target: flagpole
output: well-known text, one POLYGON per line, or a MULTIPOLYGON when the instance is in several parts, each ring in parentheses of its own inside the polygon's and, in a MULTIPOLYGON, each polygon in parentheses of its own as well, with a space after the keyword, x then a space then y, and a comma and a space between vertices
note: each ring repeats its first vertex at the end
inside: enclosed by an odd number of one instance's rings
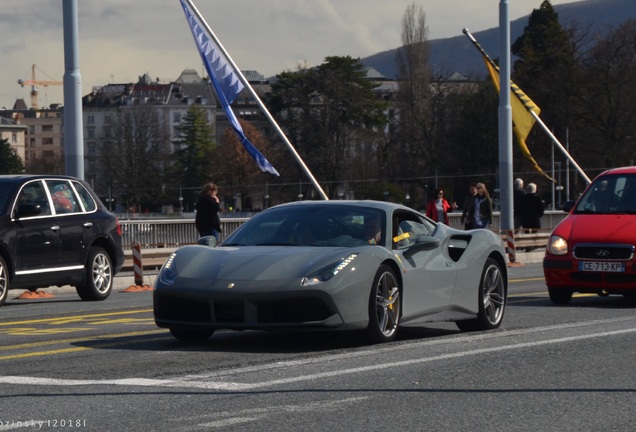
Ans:
POLYGON ((321 196, 325 201, 329 199, 315 178, 293 146, 289 141, 284 133, 259 97, 223 46, 205 20, 191 0, 184 0, 189 6, 207 32, 221 51, 245 87, 256 101, 260 108, 294 156, 321 196))
POLYGON ((590 179, 583 171, 580 167, 550 130, 547 127, 537 115, 532 111, 529 112, 535 119, 542 128, 548 135, 567 158, 574 166, 577 170, 582 176, 588 184, 592 182, 590 179))
MULTIPOLYGON (((585 180, 588 184, 592 182, 590 179, 572 157, 569 153, 534 111, 528 110, 536 121, 548 135, 566 157, 574 166, 579 173, 585 180)), ((499 70, 498 65, 490 57, 467 29, 465 28, 463 32, 492 66, 499 70)))

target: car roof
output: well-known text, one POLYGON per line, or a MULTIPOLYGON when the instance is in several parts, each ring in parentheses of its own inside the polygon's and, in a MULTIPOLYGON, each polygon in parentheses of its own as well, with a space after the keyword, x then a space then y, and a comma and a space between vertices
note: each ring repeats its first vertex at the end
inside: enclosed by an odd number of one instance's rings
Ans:
POLYGON ((0 175, 0 182, 22 183, 29 180, 42 179, 62 179, 69 180, 82 181, 79 179, 71 176, 61 175, 30 174, 16 174, 14 175, 0 175))
POLYGON ((304 201, 297 201, 280 204, 270 208, 276 208, 296 206, 337 206, 344 205, 384 210, 386 212, 391 212, 395 210, 403 210, 417 212, 413 209, 400 204, 385 201, 367 200, 308 200, 304 201))
POLYGON ((624 167, 620 167, 607 170, 599 174, 597 178, 603 176, 607 175, 628 174, 636 174, 636 166, 628 166, 624 167))

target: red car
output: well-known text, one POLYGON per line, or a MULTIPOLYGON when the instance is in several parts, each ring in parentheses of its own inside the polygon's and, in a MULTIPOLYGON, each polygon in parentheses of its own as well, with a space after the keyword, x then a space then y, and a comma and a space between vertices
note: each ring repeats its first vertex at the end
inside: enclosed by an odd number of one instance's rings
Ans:
POLYGON ((628 297, 636 297, 636 262, 634 254, 636 247, 636 166, 612 169, 601 173, 586 189, 580 198, 572 205, 564 206, 564 210, 571 212, 554 230, 549 239, 543 263, 544 273, 550 298, 554 304, 567 304, 571 299, 574 292, 585 293, 595 293, 602 296, 616 294, 628 297))

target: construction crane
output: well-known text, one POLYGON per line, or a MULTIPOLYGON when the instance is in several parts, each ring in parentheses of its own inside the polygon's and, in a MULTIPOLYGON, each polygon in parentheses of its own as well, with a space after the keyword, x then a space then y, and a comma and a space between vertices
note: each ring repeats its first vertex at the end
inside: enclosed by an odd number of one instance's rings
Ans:
POLYGON ((63 81, 45 80, 37 80, 35 72, 36 64, 32 64, 32 76, 31 80, 25 80, 19 79, 17 82, 23 87, 29 85, 31 86, 31 109, 38 109, 38 91, 37 87, 38 85, 46 87, 49 86, 63 86, 63 81))

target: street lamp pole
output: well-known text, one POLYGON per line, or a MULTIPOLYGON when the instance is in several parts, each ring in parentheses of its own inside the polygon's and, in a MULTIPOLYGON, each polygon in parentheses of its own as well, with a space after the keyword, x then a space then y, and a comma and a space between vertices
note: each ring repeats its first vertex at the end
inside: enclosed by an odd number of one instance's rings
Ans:
POLYGON ((179 209, 180 207, 179 214, 182 215, 183 215, 183 200, 182 191, 182 187, 180 184, 179 191, 179 209))

